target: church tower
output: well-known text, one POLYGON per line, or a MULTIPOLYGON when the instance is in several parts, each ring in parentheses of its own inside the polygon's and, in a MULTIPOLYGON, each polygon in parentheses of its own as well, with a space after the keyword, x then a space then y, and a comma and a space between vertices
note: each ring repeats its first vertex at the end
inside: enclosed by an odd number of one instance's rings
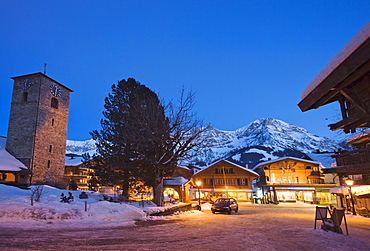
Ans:
POLYGON ((64 175, 66 143, 70 94, 72 90, 41 73, 35 73, 11 78, 15 81, 14 82, 6 145, 6 149, 29 168, 33 172, 30 182, 35 183, 44 183, 64 186, 64 175))

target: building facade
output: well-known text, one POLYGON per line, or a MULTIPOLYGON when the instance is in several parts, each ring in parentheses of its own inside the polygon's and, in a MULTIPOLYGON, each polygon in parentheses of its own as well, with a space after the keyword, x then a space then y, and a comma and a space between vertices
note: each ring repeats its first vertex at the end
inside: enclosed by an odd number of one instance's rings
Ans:
POLYGON ((337 186, 333 181, 332 177, 325 176, 322 171, 323 168, 320 162, 313 161, 291 157, 284 157, 279 159, 263 162, 255 166, 253 170, 259 174, 261 178, 255 183, 256 191, 256 196, 264 203, 295 202, 299 201, 316 204, 333 204, 334 198, 330 193, 330 188, 337 186))
POLYGON ((72 90, 41 73, 36 73, 12 78, 14 81, 6 147, 7 151, 23 163, 32 173, 29 183, 44 183, 65 186, 64 173, 64 165, 66 146, 66 141, 70 95, 72 90))
POLYGON ((190 191, 192 200, 200 197, 205 201, 213 201, 218 198, 223 197, 232 197, 240 201, 253 201, 252 181, 260 177, 259 175, 253 171, 241 166, 226 160, 219 160, 206 167, 193 175, 192 182, 193 186, 190 191), (200 187, 197 186, 197 181, 200 181, 200 187))

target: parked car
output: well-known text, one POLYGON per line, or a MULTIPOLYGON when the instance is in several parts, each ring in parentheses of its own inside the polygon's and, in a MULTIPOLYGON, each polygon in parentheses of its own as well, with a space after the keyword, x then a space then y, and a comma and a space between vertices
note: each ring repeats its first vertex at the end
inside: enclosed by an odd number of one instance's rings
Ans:
POLYGON ((213 204, 211 208, 212 213, 214 214, 217 212, 226 212, 230 215, 232 211, 238 212, 238 205, 237 201, 233 198, 218 198, 213 204))

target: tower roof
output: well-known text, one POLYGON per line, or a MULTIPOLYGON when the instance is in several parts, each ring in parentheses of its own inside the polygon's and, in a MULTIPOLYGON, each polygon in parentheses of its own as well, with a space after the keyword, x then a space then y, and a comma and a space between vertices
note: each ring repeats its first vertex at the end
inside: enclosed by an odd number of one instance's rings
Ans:
POLYGON ((46 75, 40 72, 38 72, 36 73, 29 74, 13 77, 10 78, 14 80, 15 80, 19 78, 28 77, 39 75, 41 75, 46 78, 47 78, 52 81, 67 89, 68 91, 73 92, 74 92, 74 91, 62 84, 46 75))

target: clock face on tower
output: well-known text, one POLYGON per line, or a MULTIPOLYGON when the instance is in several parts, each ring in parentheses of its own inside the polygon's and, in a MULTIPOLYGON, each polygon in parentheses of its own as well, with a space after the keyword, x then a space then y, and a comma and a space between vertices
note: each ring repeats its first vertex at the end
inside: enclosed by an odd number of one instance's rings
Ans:
POLYGON ((25 90, 29 89, 33 84, 33 82, 31 80, 27 79, 26 79, 22 81, 21 84, 22 89, 25 90))
POLYGON ((61 95, 61 89, 56 85, 50 85, 50 91, 52 95, 56 97, 60 97, 61 95))

